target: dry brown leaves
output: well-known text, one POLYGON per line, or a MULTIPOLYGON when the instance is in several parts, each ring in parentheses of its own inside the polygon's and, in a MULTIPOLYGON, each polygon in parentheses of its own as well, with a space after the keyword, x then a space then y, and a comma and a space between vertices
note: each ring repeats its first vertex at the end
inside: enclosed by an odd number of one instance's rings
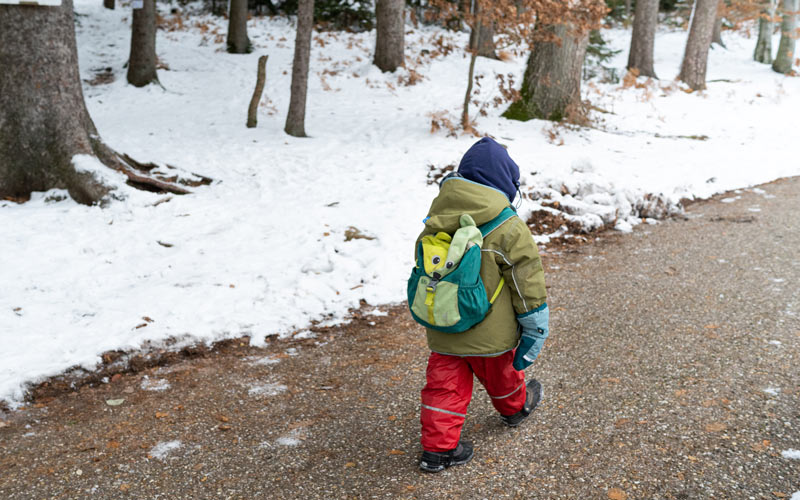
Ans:
POLYGON ((608 498, 611 500, 627 500, 627 495, 625 491, 619 488, 611 488, 607 493, 608 498))

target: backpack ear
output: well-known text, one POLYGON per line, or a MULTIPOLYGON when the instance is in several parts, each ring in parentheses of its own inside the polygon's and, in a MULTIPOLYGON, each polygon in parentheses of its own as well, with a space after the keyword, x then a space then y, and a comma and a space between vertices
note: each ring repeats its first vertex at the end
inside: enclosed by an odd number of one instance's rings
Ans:
POLYGON ((459 219, 460 227, 475 226, 476 226, 476 223, 475 223, 473 218, 468 214, 462 214, 459 219))
POLYGON ((463 227, 456 231, 447 253, 446 263, 454 263, 448 270, 459 264, 463 256, 470 247, 476 245, 481 246, 483 240, 480 230, 477 228, 469 215, 465 215, 461 218, 467 217, 472 224, 463 227))

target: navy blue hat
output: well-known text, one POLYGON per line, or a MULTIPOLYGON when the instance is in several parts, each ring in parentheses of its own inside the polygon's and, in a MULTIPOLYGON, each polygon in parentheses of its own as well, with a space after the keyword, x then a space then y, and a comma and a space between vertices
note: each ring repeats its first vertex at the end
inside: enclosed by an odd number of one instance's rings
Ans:
POLYGON ((510 157, 506 149, 494 140, 488 137, 484 137, 474 144, 464 155, 458 167, 458 172, 466 179, 495 188, 506 194, 510 202, 513 202, 519 187, 519 167, 510 157))

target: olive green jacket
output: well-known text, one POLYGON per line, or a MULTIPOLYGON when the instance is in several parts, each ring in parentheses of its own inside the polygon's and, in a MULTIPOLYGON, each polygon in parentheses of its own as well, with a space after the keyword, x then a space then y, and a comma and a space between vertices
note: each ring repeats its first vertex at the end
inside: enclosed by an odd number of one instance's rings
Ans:
MULTIPOLYGON (((546 297, 544 274, 537 247, 525 222, 519 216, 513 216, 484 237, 481 253, 481 277, 487 292, 487 297, 495 291, 503 277, 506 283, 484 320, 468 330, 460 333, 446 333, 427 328, 427 337, 429 349, 440 354, 494 356, 515 348, 519 340, 519 327, 516 317, 533 310, 545 303, 546 297)), ((509 203, 508 197, 500 191, 459 177, 445 179, 429 210, 424 229, 418 238, 415 250, 423 236, 443 231, 452 234, 459 228, 459 219, 462 214, 470 214, 477 225, 485 224, 495 218, 509 203)))

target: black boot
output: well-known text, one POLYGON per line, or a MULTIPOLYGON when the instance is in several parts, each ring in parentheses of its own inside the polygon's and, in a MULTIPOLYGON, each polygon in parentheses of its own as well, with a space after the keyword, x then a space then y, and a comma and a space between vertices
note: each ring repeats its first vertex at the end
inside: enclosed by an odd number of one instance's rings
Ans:
POLYGON ((513 415, 501 415, 503 422, 510 427, 517 427, 526 419, 539 404, 543 396, 543 392, 542 385, 535 379, 531 379, 526 386, 526 400, 522 409, 513 415))
POLYGON ((464 464, 470 461, 473 456, 473 447, 471 442, 467 441, 460 441, 455 449, 444 452, 436 452, 424 451, 420 463, 420 469, 427 472, 439 472, 450 466, 464 464))

